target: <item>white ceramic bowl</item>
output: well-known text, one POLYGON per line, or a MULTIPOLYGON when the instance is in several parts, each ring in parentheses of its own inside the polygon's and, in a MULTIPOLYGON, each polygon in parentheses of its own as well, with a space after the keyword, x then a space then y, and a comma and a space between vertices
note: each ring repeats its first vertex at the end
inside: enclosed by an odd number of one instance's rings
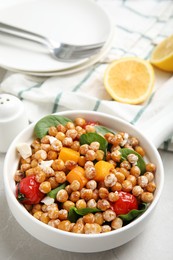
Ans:
POLYGON ((4 183, 6 195, 9 207, 12 213, 20 225, 33 236, 43 242, 58 249, 75 252, 97 252, 112 249, 124 244, 132 239, 142 232, 152 216, 152 214, 159 200, 162 191, 164 179, 164 173, 161 159, 157 150, 151 142, 147 140, 147 138, 133 126, 117 118, 102 113, 87 111, 65 111, 57 114, 73 119, 80 116, 90 120, 98 121, 109 128, 119 131, 125 131, 139 139, 141 144, 144 148, 150 161, 156 164, 157 168, 156 181, 157 188, 155 192, 155 196, 153 201, 147 210, 138 218, 129 224, 117 230, 100 234, 79 234, 62 231, 54 228, 41 222, 28 213, 26 209, 18 202, 15 196, 15 183, 13 179, 14 173, 18 166, 18 161, 19 159, 16 150, 16 145, 22 142, 26 142, 30 143, 33 139, 33 133, 34 123, 28 127, 17 136, 11 145, 6 156, 4 166, 4 183))

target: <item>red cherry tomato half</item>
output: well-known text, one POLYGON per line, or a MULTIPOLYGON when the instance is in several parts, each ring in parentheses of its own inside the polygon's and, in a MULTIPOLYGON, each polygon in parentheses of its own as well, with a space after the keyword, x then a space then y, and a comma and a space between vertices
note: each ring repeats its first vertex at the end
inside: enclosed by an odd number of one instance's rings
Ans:
POLYGON ((138 209, 138 203, 136 198, 133 194, 126 192, 121 191, 117 194, 119 194, 119 198, 116 202, 112 204, 113 209, 117 215, 126 214, 130 211, 134 209, 138 209))
POLYGON ((21 182, 17 184, 16 189, 16 196, 19 201, 23 204, 29 204, 27 205, 35 204, 39 203, 43 198, 45 194, 42 193, 39 189, 40 183, 39 183, 35 180, 35 176, 29 176, 24 178, 20 181, 21 182))

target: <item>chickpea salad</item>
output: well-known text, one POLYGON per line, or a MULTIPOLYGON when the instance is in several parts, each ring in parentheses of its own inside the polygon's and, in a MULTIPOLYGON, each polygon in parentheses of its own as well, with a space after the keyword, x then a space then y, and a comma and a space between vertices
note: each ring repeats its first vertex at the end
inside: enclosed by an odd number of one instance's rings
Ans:
POLYGON ((94 234, 108 232, 118 229, 126 225, 141 215, 153 200, 156 187, 155 181, 156 167, 154 163, 146 161, 145 156, 145 152, 138 139, 126 132, 115 132, 98 123, 100 122, 88 121, 79 117, 72 120, 68 118, 56 115, 48 115, 37 122, 34 128, 34 132, 35 138, 30 145, 26 143, 18 144, 17 149, 20 157, 19 161, 19 165, 14 175, 14 179, 16 183, 16 198, 26 209, 32 216, 42 222, 55 228, 69 232, 84 234, 94 234))

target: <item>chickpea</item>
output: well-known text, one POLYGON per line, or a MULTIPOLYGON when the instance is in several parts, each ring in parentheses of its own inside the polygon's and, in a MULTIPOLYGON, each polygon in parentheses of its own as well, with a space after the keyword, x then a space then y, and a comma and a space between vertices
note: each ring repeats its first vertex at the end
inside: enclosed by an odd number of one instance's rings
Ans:
POLYGON ((96 152, 92 150, 88 150, 85 155, 86 159, 86 160, 93 161, 96 159, 96 152))
POLYGON ((151 203, 152 202, 154 198, 153 193, 149 192, 143 192, 141 195, 141 200, 146 203, 151 203))
POLYGON ((60 123, 57 127, 57 131, 60 132, 65 133, 67 129, 66 128, 66 127, 61 124, 60 123))
POLYGON ((84 233, 87 234, 94 234, 101 233, 101 226, 99 224, 95 223, 86 223, 84 227, 84 233))
POLYGON ((72 231, 72 232, 81 234, 84 233, 84 224, 82 223, 77 223, 73 226, 72 231))
POLYGON ((65 210, 69 211, 71 207, 75 206, 75 203, 69 200, 68 200, 64 202, 63 205, 63 209, 67 209, 65 210))
POLYGON ((51 220, 50 219, 47 212, 46 213, 42 213, 41 218, 40 216, 40 221, 46 224, 49 224, 47 223, 51 220))
POLYGON ((84 223, 94 223, 95 219, 95 217, 93 213, 89 213, 85 215, 84 214, 83 219, 84 223))
POLYGON ((79 200, 80 196, 80 192, 78 191, 73 191, 70 195, 70 200, 73 202, 77 202, 79 200))
POLYGON ((111 231, 111 227, 108 225, 104 225, 102 226, 101 227, 102 231, 100 232, 104 233, 109 232, 111 231))
POLYGON ((139 176, 138 179, 138 184, 143 188, 145 188, 147 186, 148 182, 148 178, 146 176, 142 175, 143 176, 139 176))
POLYGON ((104 151, 100 150, 97 150, 96 153, 96 160, 98 161, 103 160, 104 156, 104 151))
POLYGON ((68 232, 72 229, 71 222, 68 220, 65 220, 61 221, 58 225, 58 229, 65 231, 69 231, 68 232))
POLYGON ((141 172, 140 168, 138 166, 134 165, 135 166, 132 166, 130 170, 130 174, 136 177, 139 177, 141 172))
POLYGON ((143 192, 143 188, 142 190, 141 186, 137 185, 135 186, 134 186, 132 190, 132 194, 137 197, 141 195, 143 192))
POLYGON ((90 199, 87 203, 87 207, 92 208, 96 208, 97 207, 97 203, 94 199, 90 199))
POLYGON ((78 180, 74 180, 70 185, 71 190, 74 191, 78 191, 80 188, 80 182, 78 180))
POLYGON ((43 213, 42 211, 38 211, 34 212, 33 216, 37 219, 40 220, 41 217, 43 213))
POLYGON ((156 188, 156 184, 153 182, 149 182, 146 187, 146 189, 148 192, 152 192, 153 193, 154 192, 156 188))
POLYGON ((119 198, 118 192, 116 191, 114 192, 110 192, 108 195, 108 199, 110 202, 114 202, 118 200, 119 198))
POLYGON ((58 226, 60 222, 60 220, 58 219, 54 219, 56 220, 50 220, 48 223, 48 225, 54 227, 54 228, 58 228, 58 226))
POLYGON ((22 164, 20 169, 22 173, 23 172, 24 172, 30 169, 31 167, 31 165, 27 163, 23 164, 22 164))
POLYGON ((117 180, 116 176, 112 173, 111 173, 107 175, 104 180, 104 183, 106 187, 111 187, 115 185, 117 181, 117 180))
POLYGON ((64 138, 66 137, 65 133, 61 132, 57 132, 56 136, 55 136, 59 141, 63 142, 64 138))
POLYGON ((93 193, 92 189, 90 189, 82 188, 80 192, 80 194, 81 198, 85 200, 86 201, 87 201, 93 198, 93 193))
POLYGON ((94 180, 89 180, 86 184, 86 188, 88 189, 95 190, 97 186, 97 182, 94 180))
POLYGON ((123 173, 126 178, 128 178, 126 177, 130 174, 129 170, 124 168, 125 167, 120 167, 119 170, 122 174, 123 173))
POLYGON ((137 181, 136 177, 132 175, 128 175, 126 180, 130 181, 132 184, 132 186, 135 186, 137 182, 137 181))
POLYGON ((48 181, 49 181, 51 185, 51 189, 52 189, 56 188, 59 184, 56 180, 55 176, 53 176, 49 178, 48 181))
POLYGON ((120 151, 116 150, 112 152, 111 153, 111 158, 116 162, 120 162, 121 158, 121 154, 120 151))
POLYGON ((103 214, 101 212, 97 212, 96 214, 95 212, 95 223, 99 224, 100 226, 104 223, 103 214))
POLYGON ((74 151, 79 151, 80 145, 79 141, 74 141, 72 145, 71 144, 71 149, 76 150, 74 151))
POLYGON ((71 160, 66 160, 65 165, 66 170, 71 170, 76 167, 77 163, 75 161, 71 160))
POLYGON ((65 169, 65 165, 63 161, 64 160, 59 159, 55 159, 52 164, 51 166, 53 170, 58 171, 63 171, 65 169))
POLYGON ((62 189, 60 190, 59 190, 56 196, 57 201, 62 202, 62 203, 68 200, 68 194, 66 190, 62 189))
POLYGON ((132 153, 133 154, 129 154, 127 157, 127 160, 132 164, 136 164, 138 160, 138 156, 132 153))
POLYGON ((66 136, 72 138, 73 140, 77 137, 77 133, 76 129, 69 129, 68 131, 67 129, 66 136))
POLYGON ((87 133, 90 132, 95 132, 95 130, 94 126, 90 125, 86 125, 86 127, 85 128, 87 133))
POLYGON ((65 137, 62 142, 63 146, 70 147, 71 147, 73 143, 73 139, 70 137, 65 137))
POLYGON ((115 146, 116 146, 120 144, 124 141, 123 140, 122 136, 118 133, 119 134, 114 135, 111 140, 111 143, 115 146))
POLYGON ((86 161, 85 166, 84 164, 84 169, 88 168, 89 167, 94 167, 94 163, 91 161, 86 161))
POLYGON ((131 168, 131 163, 130 165, 129 161, 125 160, 121 162, 120 165, 121 168, 125 168, 126 170, 130 170, 131 168))
POLYGON ((85 145, 81 145, 79 149, 79 151, 81 155, 85 155, 86 153, 89 149, 89 145, 87 144, 83 144, 85 145))
POLYGON ((82 208, 86 208, 87 204, 85 200, 83 199, 79 199, 76 203, 76 208, 81 209, 82 208))
POLYGON ((41 144, 41 149, 46 151, 48 153, 50 149, 50 144, 41 144))
POLYGON ((59 216, 59 212, 58 208, 56 204, 53 204, 53 206, 49 208, 48 213, 48 217, 51 219, 57 219, 59 216))
POLYGON ((41 139, 41 143, 44 144, 50 144, 49 136, 47 135, 46 135, 42 138, 41 139))
POLYGON ((38 150, 35 154, 35 159, 39 161, 40 160, 46 160, 47 156, 47 152, 43 150, 38 150))
POLYGON ((122 183, 122 190, 126 192, 130 192, 131 191, 133 187, 132 182, 126 179, 126 181, 125 179, 122 183))
POLYGON ((46 173, 43 171, 41 171, 35 175, 35 178, 37 182, 41 183, 45 181, 46 179, 46 173))
POLYGON ((125 175, 122 173, 118 171, 116 172, 115 173, 115 177, 116 177, 118 182, 122 183, 125 179, 125 175))
POLYGON ((66 180, 66 175, 64 171, 56 171, 55 174, 55 179, 57 183, 64 183, 66 180))
POLYGON ((123 222, 121 218, 117 217, 111 222, 111 225, 112 229, 116 230, 117 229, 121 228, 123 226, 123 222))
POLYGON ((143 158, 145 156, 145 152, 143 148, 140 146, 135 146, 135 151, 141 155, 143 158))
POLYGON ((148 171, 154 173, 156 172, 156 165, 152 163, 148 163, 147 165, 146 163, 146 171, 148 171))
POLYGON ((80 117, 77 118, 76 117, 74 121, 77 126, 79 126, 84 127, 86 124, 86 120, 82 118, 78 118, 80 117))
POLYGON ((99 197, 102 199, 107 199, 109 194, 109 192, 107 188, 101 187, 99 190, 99 197))
POLYGON ((139 145, 139 142, 137 138, 136 137, 133 137, 129 138, 129 141, 133 148, 134 147, 139 145))
POLYGON ((108 200, 104 199, 99 199, 97 203, 97 207, 101 210, 104 211, 110 208, 110 204, 108 200))
POLYGON ((49 150, 47 154, 47 159, 50 160, 56 160, 58 156, 58 153, 56 151, 50 150, 49 150))
POLYGON ((116 214, 113 210, 109 209, 103 212, 103 218, 104 220, 110 222, 112 221, 116 218, 116 214))
POLYGON ((46 181, 45 181, 41 183, 39 187, 39 190, 43 193, 47 193, 51 191, 51 186, 50 182, 46 181))
POLYGON ((146 176, 148 180, 148 182, 149 182, 153 181, 154 177, 154 174, 152 172, 148 172, 148 171, 144 173, 144 176, 146 176))
POLYGON ((99 151, 100 145, 100 143, 95 141, 96 142, 91 142, 89 146, 89 150, 90 149, 96 152, 98 149, 99 151))
POLYGON ((90 166, 92 167, 87 167, 85 170, 85 175, 87 179, 93 179, 96 175, 96 170, 94 166, 90 166))
POLYGON ((33 205, 32 212, 34 215, 34 213, 42 210, 41 204, 35 204, 36 205, 33 205))
POLYGON ((72 122, 67 122, 66 126, 67 130, 70 129, 74 129, 75 127, 74 123, 72 122))
POLYGON ((57 132, 57 128, 55 126, 51 126, 48 130, 48 134, 51 136, 56 136, 57 132))
POLYGON ((62 209, 60 210, 59 210, 58 214, 58 218, 61 220, 66 220, 68 216, 68 211, 66 209, 62 209))
POLYGON ((115 185, 111 187, 111 191, 115 192, 116 191, 121 191, 122 189, 122 184, 118 182, 117 181, 115 185))

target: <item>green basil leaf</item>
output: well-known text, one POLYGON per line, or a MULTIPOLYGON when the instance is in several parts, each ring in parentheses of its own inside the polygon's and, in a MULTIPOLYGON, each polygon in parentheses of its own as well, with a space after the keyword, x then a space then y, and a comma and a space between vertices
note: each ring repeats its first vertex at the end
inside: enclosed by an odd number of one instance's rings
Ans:
POLYGON ((41 139, 43 137, 48 133, 48 129, 52 126, 56 126, 60 124, 65 125, 66 125, 66 123, 70 121, 71 123, 72 121, 72 120, 68 118, 56 115, 49 115, 47 116, 46 116, 39 120, 36 124, 34 128, 34 133, 37 137, 41 139))
POLYGON ((119 150, 122 156, 122 160, 127 160, 127 156, 130 154, 134 154, 138 156, 137 166, 140 168, 141 172, 141 174, 144 174, 146 171, 146 164, 144 160, 140 154, 131 149, 127 148, 123 148, 119 150))
POLYGON ((84 134, 81 135, 79 140, 81 145, 85 144, 89 144, 96 141, 100 143, 100 147, 99 149, 104 151, 105 153, 106 154, 108 143, 105 138, 100 135, 96 133, 90 133, 92 132, 84 134))
POLYGON ((69 220, 73 223, 75 223, 79 217, 80 218, 82 216, 89 214, 87 213, 92 213, 101 212, 101 210, 97 208, 84 208, 78 209, 75 207, 71 207, 68 214, 68 220, 69 220))
POLYGON ((140 216, 143 212, 145 212, 147 208, 147 204, 146 203, 142 203, 140 206, 140 207, 137 211, 136 209, 132 210, 127 214, 122 214, 118 216, 124 221, 125 225, 126 224, 130 222, 135 219, 135 218, 140 216))
POLYGON ((97 133, 103 135, 103 137, 106 133, 110 133, 115 134, 113 131, 103 126, 99 125, 95 125, 94 127, 97 133))
POLYGON ((48 196, 55 199, 57 194, 59 190, 64 189, 67 185, 67 183, 66 182, 62 184, 56 188, 52 190, 48 193, 47 192, 47 196, 48 196))

